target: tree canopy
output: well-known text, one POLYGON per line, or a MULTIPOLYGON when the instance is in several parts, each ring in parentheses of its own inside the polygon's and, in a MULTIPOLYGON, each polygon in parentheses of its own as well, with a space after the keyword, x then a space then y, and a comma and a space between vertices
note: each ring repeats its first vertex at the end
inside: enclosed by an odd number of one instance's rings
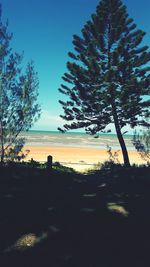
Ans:
POLYGON ((12 51, 10 47, 10 42, 12 38, 12 34, 9 34, 8 29, 8 23, 2 23, 2 18, 0 13, 0 154, 1 162, 3 162, 5 157, 9 157, 13 155, 15 157, 19 157, 18 155, 24 144, 25 140, 19 137, 19 134, 23 131, 28 131, 33 124, 38 118, 40 114, 40 107, 37 102, 38 94, 38 81, 37 74, 34 69, 34 65, 32 61, 28 63, 24 74, 21 70, 22 55, 12 51))
POLYGON ((147 119, 150 115, 150 99, 147 97, 150 93, 150 67, 148 64, 150 60, 149 46, 142 46, 142 42, 145 32, 138 29, 132 18, 129 17, 126 6, 119 0, 101 0, 96 9, 96 13, 91 15, 91 19, 84 26, 80 36, 76 35, 73 36, 74 53, 69 51, 69 56, 71 59, 67 64, 68 72, 64 74, 63 79, 65 83, 58 89, 61 93, 69 97, 68 101, 60 101, 65 114, 60 116, 67 121, 63 129, 58 129, 64 131, 71 129, 85 128, 86 132, 92 134, 96 134, 102 131, 106 131, 107 127, 111 123, 114 123, 117 135, 122 151, 125 165, 129 165, 129 160, 126 145, 123 138, 124 126, 129 125, 133 128, 138 125, 148 126, 147 119))

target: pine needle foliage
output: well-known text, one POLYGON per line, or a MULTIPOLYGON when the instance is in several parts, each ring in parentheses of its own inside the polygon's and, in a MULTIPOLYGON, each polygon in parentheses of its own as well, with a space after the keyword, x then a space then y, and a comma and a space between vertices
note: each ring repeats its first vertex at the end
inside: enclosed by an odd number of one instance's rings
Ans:
POLYGON ((150 60, 149 46, 143 46, 142 42, 145 32, 138 29, 132 18, 129 17, 126 6, 119 0, 101 0, 96 9, 96 13, 91 15, 91 20, 87 21, 83 28, 80 36, 74 35, 73 37, 74 53, 69 52, 70 61, 66 63, 68 71, 63 77, 64 82, 59 89, 60 92, 68 97, 70 101, 60 101, 64 111, 62 118, 67 121, 63 129, 58 128, 63 132, 70 129, 84 128, 87 133, 95 135, 101 132, 106 131, 106 127, 111 123, 114 123, 117 135, 122 151, 125 165, 130 165, 126 145, 123 136, 124 126, 129 125, 133 128, 139 125, 148 126, 147 119, 150 115, 150 99, 147 97, 150 93, 150 67, 148 64, 150 60))

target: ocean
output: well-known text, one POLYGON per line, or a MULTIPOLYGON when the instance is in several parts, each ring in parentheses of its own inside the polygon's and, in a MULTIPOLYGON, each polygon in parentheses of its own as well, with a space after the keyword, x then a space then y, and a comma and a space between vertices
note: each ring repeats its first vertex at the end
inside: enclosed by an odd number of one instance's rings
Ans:
MULTIPOLYGON (((23 133, 20 135, 26 139, 26 146, 32 146, 59 147, 77 147, 90 148, 105 149, 109 146, 113 149, 120 149, 119 143, 116 135, 114 134, 100 134, 99 138, 94 138, 94 136, 89 135, 85 133, 73 132, 68 132, 64 134, 57 131, 30 131, 23 133)), ((134 146, 132 144, 132 140, 133 136, 131 135, 125 135, 124 137, 128 150, 134 150, 134 146)))

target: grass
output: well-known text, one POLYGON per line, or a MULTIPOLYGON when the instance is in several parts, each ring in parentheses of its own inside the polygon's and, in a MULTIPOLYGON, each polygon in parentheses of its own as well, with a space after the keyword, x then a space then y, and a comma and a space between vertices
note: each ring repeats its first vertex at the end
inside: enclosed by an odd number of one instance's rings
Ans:
POLYGON ((86 175, 77 173, 71 169, 56 164, 51 172, 40 166, 18 165, 13 165, 5 167, 0 167, 0 260, 2 267, 12 266, 19 267, 31 266, 40 267, 52 266, 53 267, 97 267, 104 266, 109 267, 113 266, 120 267, 130 266, 134 267, 146 267, 150 265, 149 252, 150 228, 150 214, 149 210, 150 196, 150 168, 145 166, 140 167, 134 166, 130 168, 125 168, 120 165, 115 165, 111 166, 107 163, 101 170, 96 170, 86 175))

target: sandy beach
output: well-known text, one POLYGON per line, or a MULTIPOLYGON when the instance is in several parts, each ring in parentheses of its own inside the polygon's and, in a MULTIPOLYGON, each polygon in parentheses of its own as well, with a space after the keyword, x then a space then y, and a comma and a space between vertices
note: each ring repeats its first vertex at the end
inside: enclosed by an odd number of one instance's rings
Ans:
MULTIPOLYGON (((92 168, 94 164, 101 163, 109 159, 107 151, 103 149, 89 148, 67 147, 43 147, 29 146, 31 147, 26 146, 25 149, 29 149, 31 151, 30 152, 27 157, 26 160, 31 160, 32 157, 34 160, 42 162, 46 162, 48 154, 53 156, 53 162, 59 161, 61 163, 66 166, 71 167, 79 171, 83 171, 86 169, 92 168)), ((135 163, 138 164, 143 164, 145 163, 141 158, 139 154, 135 151, 131 150, 130 152, 129 150, 129 155, 131 164, 135 163)), ((121 163, 123 162, 122 157, 121 151, 119 151, 118 156, 119 162, 121 163)))

